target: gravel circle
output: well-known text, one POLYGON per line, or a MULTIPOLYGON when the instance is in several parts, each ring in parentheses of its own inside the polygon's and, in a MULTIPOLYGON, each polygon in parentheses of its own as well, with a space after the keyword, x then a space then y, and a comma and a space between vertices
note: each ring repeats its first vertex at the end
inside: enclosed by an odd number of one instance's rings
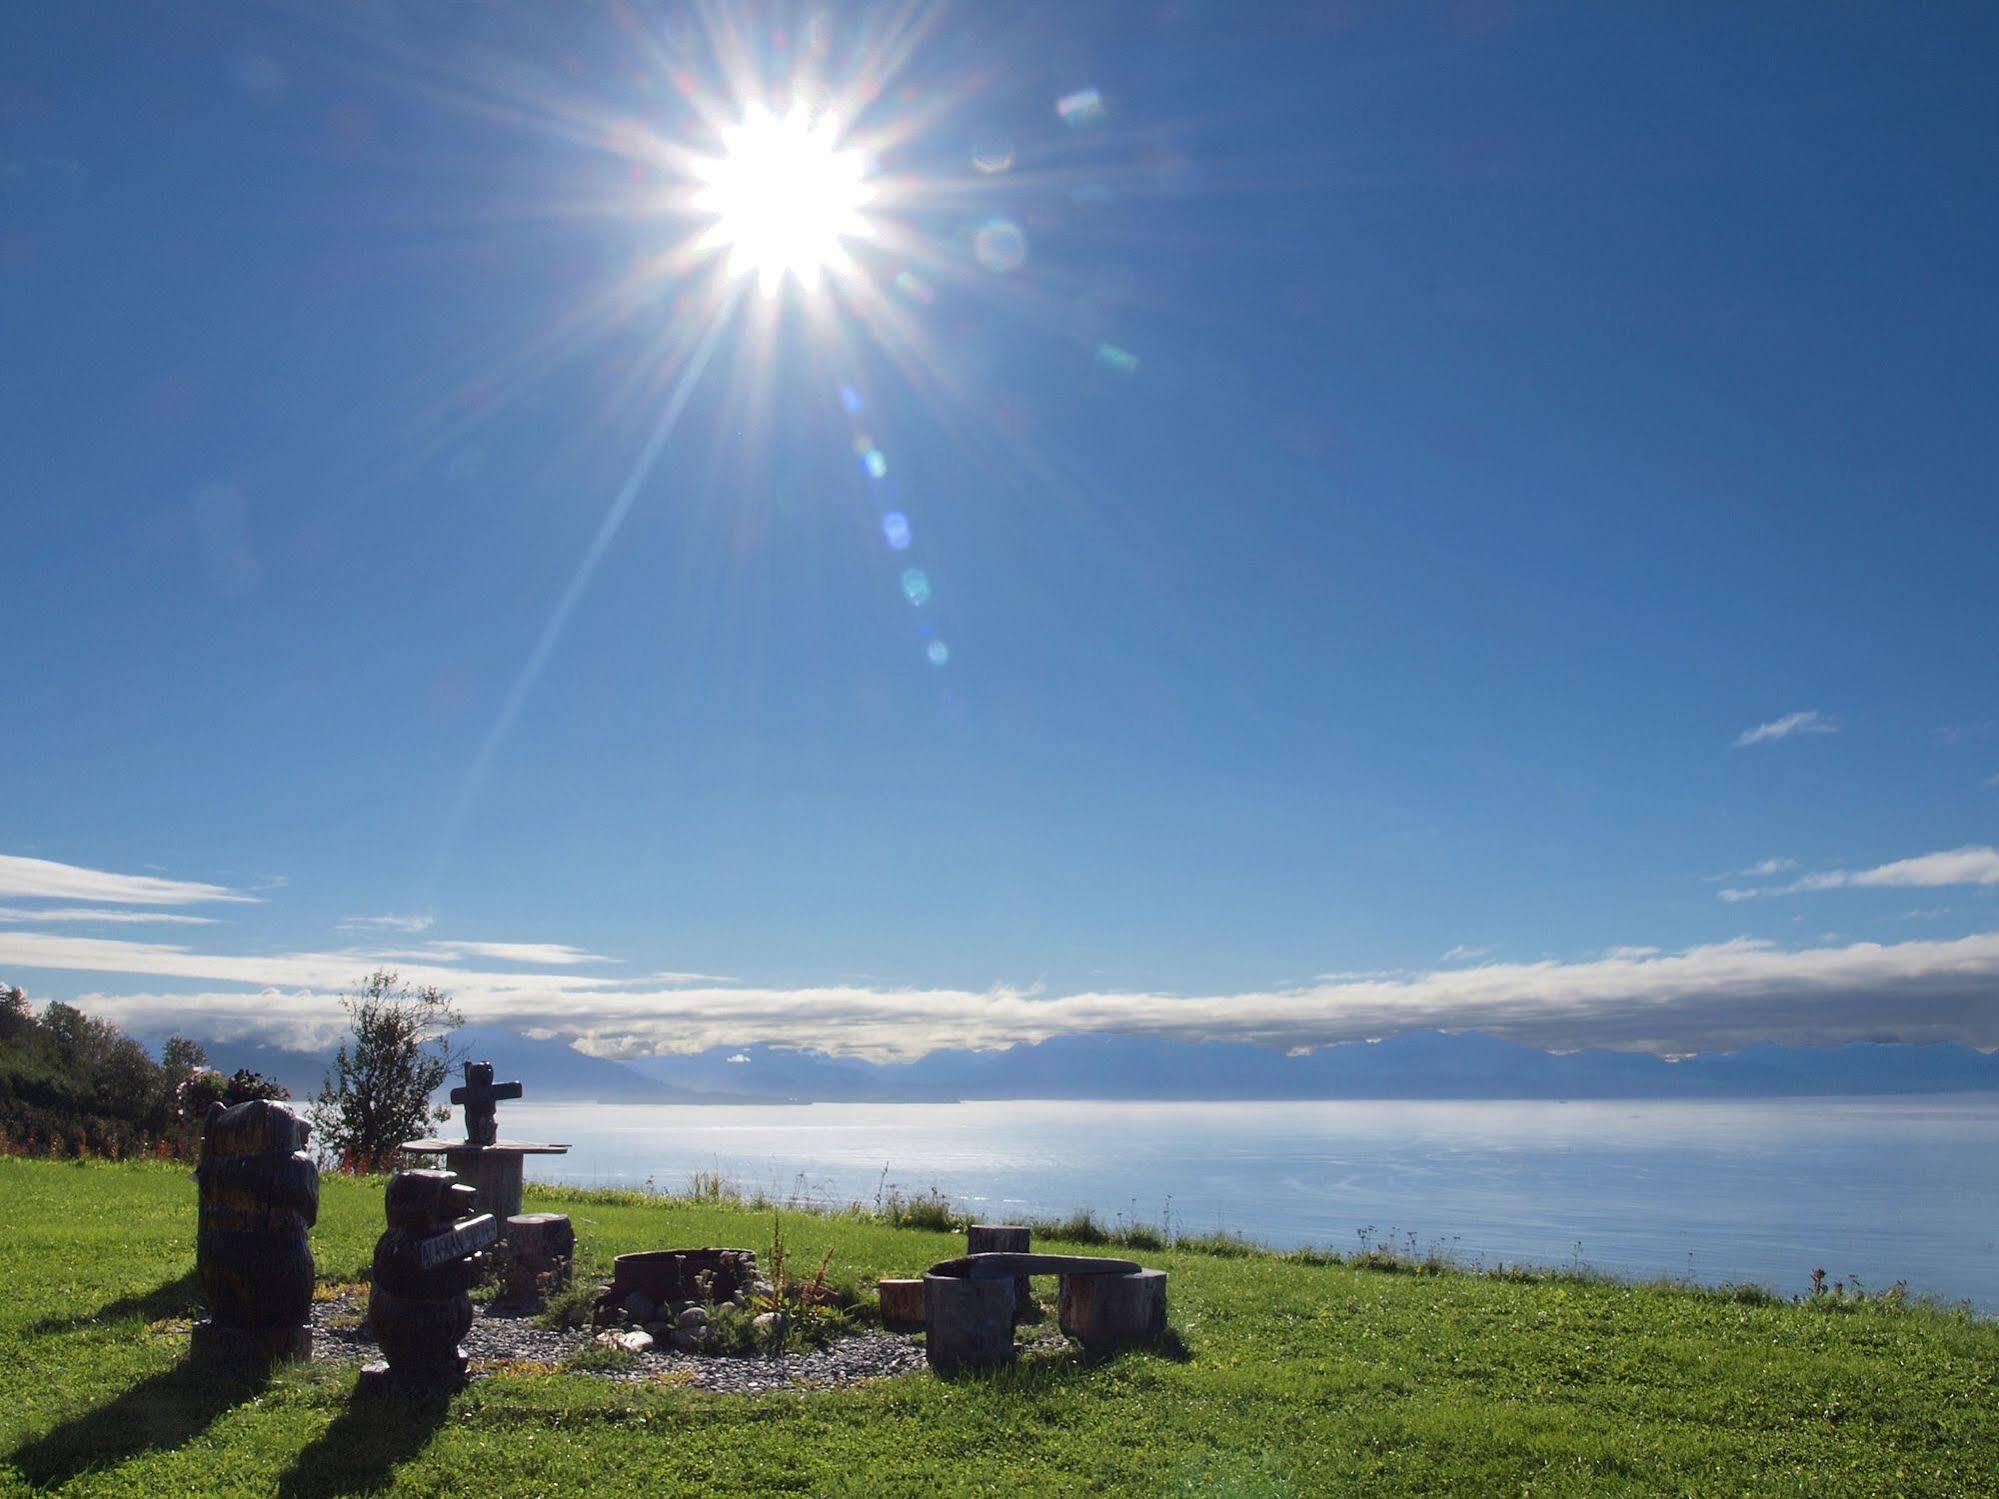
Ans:
MULTIPOLYGON (((848 1386, 924 1369, 924 1351, 914 1337, 877 1331, 856 1335, 811 1351, 778 1355, 704 1356, 656 1350, 636 1355, 629 1369, 577 1371, 620 1383, 642 1383, 661 1380, 711 1391, 754 1395, 780 1391, 848 1386)), ((548 1330, 536 1326, 532 1310, 474 1306, 474 1321, 461 1345, 472 1362, 475 1377, 493 1366, 520 1360, 560 1366, 592 1343, 588 1330, 548 1330)), ((312 1306, 315 1358, 341 1362, 367 1361, 380 1357, 373 1331, 365 1321, 366 1297, 349 1292, 312 1306)))

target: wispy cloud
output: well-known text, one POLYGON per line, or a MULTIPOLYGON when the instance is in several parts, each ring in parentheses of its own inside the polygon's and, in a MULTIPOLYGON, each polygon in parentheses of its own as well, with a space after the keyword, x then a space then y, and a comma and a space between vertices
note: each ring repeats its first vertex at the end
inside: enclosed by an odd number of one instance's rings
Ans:
POLYGON ((1976 723, 1940 726, 1932 732, 1937 743, 1946 747, 1953 747, 1987 737, 1999 728, 1999 724, 1989 720, 1976 723))
POLYGON ((133 910, 113 908, 69 907, 36 908, 0 906, 0 922, 73 923, 77 922, 194 925, 216 925, 215 918, 156 910, 133 910))
POLYGON ((469 957, 524 964, 538 964, 562 967, 584 964, 612 963, 618 960, 563 944, 520 942, 453 941, 431 942, 425 950, 427 956, 448 961, 469 957))
MULTIPOLYGON (((437 982, 453 992, 469 1020, 568 1039, 596 1055, 627 1057, 773 1042, 877 1059, 907 1059, 944 1047, 994 1048, 1066 1034, 1151 1035, 1187 1041, 1234 1040, 1290 1049, 1381 1037, 1414 1027, 1475 1029, 1546 1047, 1610 1046, 1672 1054, 1734 1048, 1759 1040, 1826 1045, 1855 1039, 1956 1040, 1999 1048, 1999 930, 1951 940, 1788 948, 1745 939, 1654 955, 1483 965, 1263 991, 1188 996, 1126 991, 1049 994, 1014 985, 979 990, 895 988, 846 984, 794 987, 643 987, 568 973, 498 973, 448 969, 404 970, 413 983, 437 982)), ((249 992, 102 992, 78 997, 80 1007, 144 1034, 177 1028, 220 1037, 253 1036, 293 1046, 325 1046, 345 1028, 336 993, 356 980, 352 956, 300 954, 259 957, 210 956, 157 945, 0 932, 0 973, 19 966, 162 975, 255 987, 249 992)))
POLYGON ((1636 961, 1660 955, 1662 949, 1656 946, 1640 945, 1623 945, 1610 947, 1604 954, 1605 958, 1614 961, 1636 961))
POLYGON ((167 906, 212 902, 252 902, 256 898, 222 886, 143 875, 122 874, 22 856, 0 855, 0 897, 95 901, 118 905, 167 906))
POLYGON ((338 930, 419 933, 425 931, 433 925, 435 916, 426 914, 394 914, 344 916, 337 924, 338 930))
MULTIPOLYGON (((42 933, 0 931, 0 965, 74 972, 105 972, 234 983, 280 989, 344 990, 358 983, 373 962, 402 955, 346 952, 237 955, 201 952, 177 945, 42 933)), ((433 984, 465 994, 510 993, 530 988, 554 993, 616 986, 619 980, 576 975, 470 970, 423 959, 419 953, 413 963, 397 965, 403 978, 414 985, 433 984)))
POLYGON ((1810 874, 1784 885, 1752 888, 1727 888, 1717 893, 1722 900, 1732 902, 1841 888, 1930 887, 1965 885, 1999 885, 1999 850, 1989 846, 1969 846, 1899 860, 1862 870, 1829 870, 1810 874))
POLYGON ((1452 947, 1442 955, 1442 961, 1449 962, 1469 961, 1487 956, 1494 950, 1489 946, 1460 944, 1452 947))
POLYGON ((1838 732, 1839 726, 1836 721, 1814 709, 1789 714, 1743 731, 1732 743, 1735 749, 1783 739, 1798 734, 1830 734, 1838 732))
POLYGON ((1741 877, 1752 878, 1769 877, 1795 869, 1798 861, 1791 858, 1767 858, 1738 872, 1741 877))
POLYGON ((1706 877, 1710 883, 1734 879, 1768 878, 1798 868, 1798 860, 1785 857, 1774 857, 1765 859, 1744 868, 1726 871, 1706 877))

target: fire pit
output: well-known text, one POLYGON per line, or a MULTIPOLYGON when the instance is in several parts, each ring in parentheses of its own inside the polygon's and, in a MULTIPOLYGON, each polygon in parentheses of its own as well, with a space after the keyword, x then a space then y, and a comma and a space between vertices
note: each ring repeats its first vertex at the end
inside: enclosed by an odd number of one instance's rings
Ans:
POLYGON ((599 1293, 592 1314, 593 1326, 608 1313, 615 1320, 633 1295, 639 1295, 656 1307, 675 1302, 715 1303, 733 1299, 739 1291, 749 1291, 758 1277, 754 1250, 707 1247, 630 1253, 615 1257, 612 1282, 599 1293))

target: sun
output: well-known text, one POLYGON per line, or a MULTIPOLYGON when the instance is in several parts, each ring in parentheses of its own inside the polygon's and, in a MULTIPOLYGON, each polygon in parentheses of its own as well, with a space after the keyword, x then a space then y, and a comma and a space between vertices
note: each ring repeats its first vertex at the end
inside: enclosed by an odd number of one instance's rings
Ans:
POLYGON ((761 107, 752 108, 742 124, 722 131, 722 154, 693 164, 702 186, 692 202, 697 211, 714 219, 700 243, 724 254, 731 275, 753 272, 764 295, 774 295, 789 277, 806 292, 817 291, 827 273, 845 270, 851 263, 844 241, 873 233, 863 210, 873 196, 865 153, 841 146, 840 122, 830 113, 815 116, 801 106, 781 117, 761 107))

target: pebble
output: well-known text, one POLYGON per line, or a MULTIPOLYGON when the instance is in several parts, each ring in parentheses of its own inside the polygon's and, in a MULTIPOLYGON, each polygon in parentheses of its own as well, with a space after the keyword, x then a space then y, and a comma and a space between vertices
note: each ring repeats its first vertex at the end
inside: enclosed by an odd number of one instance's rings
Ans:
MULTIPOLYGON (((849 1386, 924 1369, 923 1347, 911 1337, 876 1331, 845 1338, 823 1349, 781 1355, 705 1356, 675 1350, 661 1343, 637 1355, 634 1368, 615 1371, 593 1371, 593 1376, 621 1383, 643 1383, 671 1376, 676 1383, 719 1393, 764 1395, 792 1390, 849 1386)), ((520 1360, 559 1365, 592 1342, 588 1329, 557 1331, 537 1327, 530 1313, 475 1306, 475 1319, 462 1345, 478 1373, 480 1366, 520 1360)), ((380 1357, 370 1326, 335 1326, 365 1312, 365 1296, 346 1295, 312 1306, 316 1359, 361 1363, 380 1357)), ((630 1336, 614 1331, 608 1337, 630 1336)))

